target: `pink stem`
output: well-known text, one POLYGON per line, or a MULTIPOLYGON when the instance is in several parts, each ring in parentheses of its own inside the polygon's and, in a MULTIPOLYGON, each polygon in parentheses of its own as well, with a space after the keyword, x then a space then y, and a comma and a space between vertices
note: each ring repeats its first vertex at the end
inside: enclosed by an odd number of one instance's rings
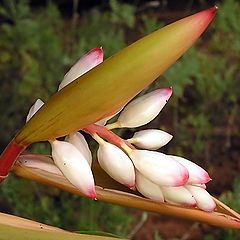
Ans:
POLYGON ((15 140, 12 140, 8 145, 3 152, 0 157, 0 183, 7 177, 9 172, 14 164, 17 158, 23 150, 28 146, 24 145, 21 145, 15 142, 15 140))
POLYGON ((120 148, 122 148, 122 145, 126 145, 132 149, 135 149, 134 146, 127 141, 121 138, 117 135, 115 134, 111 131, 106 128, 106 127, 95 124, 91 124, 84 128, 82 130, 90 134, 91 135, 96 134, 104 139, 117 146, 120 148))

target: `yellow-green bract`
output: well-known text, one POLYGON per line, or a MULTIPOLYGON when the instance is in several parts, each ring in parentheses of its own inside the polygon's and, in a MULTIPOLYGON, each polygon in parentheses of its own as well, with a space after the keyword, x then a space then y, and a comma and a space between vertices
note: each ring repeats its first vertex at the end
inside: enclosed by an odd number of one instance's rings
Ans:
POLYGON ((201 12, 185 18, 167 26, 143 38, 109 58, 105 61, 73 82, 51 97, 47 103, 43 106, 23 128, 15 138, 16 143, 27 145, 34 142, 47 140, 66 135, 71 132, 78 130, 110 114, 119 109, 161 74, 179 58, 198 38, 206 28, 213 18, 217 8, 211 8, 201 12))

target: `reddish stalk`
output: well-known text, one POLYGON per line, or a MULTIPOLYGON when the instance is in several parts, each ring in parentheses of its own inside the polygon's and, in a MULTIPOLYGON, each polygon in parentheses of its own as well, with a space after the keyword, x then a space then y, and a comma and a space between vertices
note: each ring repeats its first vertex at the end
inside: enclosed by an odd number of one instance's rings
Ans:
POLYGON ((23 150, 28 146, 24 145, 21 145, 15 142, 14 138, 8 145, 3 152, 0 157, 0 183, 7 177, 9 172, 13 166, 17 158, 23 150))
POLYGON ((106 127, 95 124, 91 124, 84 128, 82 130, 91 135, 97 134, 97 135, 111 143, 119 147, 120 148, 122 148, 123 145, 126 145, 132 149, 135 149, 133 145, 127 141, 123 139, 106 128, 106 127))

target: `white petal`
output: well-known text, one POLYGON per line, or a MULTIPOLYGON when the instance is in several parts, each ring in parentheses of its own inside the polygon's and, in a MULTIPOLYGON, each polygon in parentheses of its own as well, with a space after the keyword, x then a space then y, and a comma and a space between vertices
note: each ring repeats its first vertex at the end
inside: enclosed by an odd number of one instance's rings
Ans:
POLYGON ((129 142, 132 143, 138 147, 150 150, 155 150, 160 148, 165 145, 171 140, 173 136, 161 130, 153 129, 149 129, 147 130, 143 130, 135 133, 133 137, 134 138, 129 139, 129 142))
POLYGON ((60 90, 67 85, 76 79, 90 70, 99 64, 102 63, 103 59, 103 52, 101 48, 94 48, 81 57, 66 74, 64 77, 62 82, 60 83, 58 91, 59 90, 60 90))
POLYGON ((131 160, 132 159, 135 166, 143 175, 151 181, 158 185, 171 186, 181 186, 185 184, 188 180, 188 172, 186 168, 172 158, 162 153, 152 151, 144 150, 133 150, 130 155, 131 160))
POLYGON ((149 180, 138 171, 136 169, 136 187, 139 192, 144 196, 155 201, 160 202, 164 202, 164 198, 161 190, 160 187, 149 180))
POLYGON ((178 205, 195 206, 196 206, 196 202, 194 198, 190 192, 183 186, 177 187, 167 187, 161 186, 161 189, 163 193, 164 198, 166 202, 178 205))
POLYGON ((87 161, 84 157, 78 150, 75 146, 70 143, 62 141, 54 140, 56 141, 51 142, 52 148, 52 155, 54 162, 58 167, 66 178, 76 187, 84 194, 89 197, 94 199, 96 196, 94 181, 92 173, 89 165, 87 161))
POLYGON ((31 107, 26 118, 26 122, 28 122, 33 116, 44 104, 44 103, 41 99, 37 99, 33 105, 31 107))
POLYGON ((119 148, 114 145, 107 142, 105 142, 101 144, 100 143, 99 148, 97 154, 99 164, 112 178, 121 183, 129 187, 129 188, 133 188, 135 185, 135 173, 133 164, 130 158, 119 148))
POLYGON ((187 168, 189 172, 189 181, 186 183, 191 184, 197 184, 206 183, 210 181, 211 180, 207 172, 202 168, 196 164, 184 158, 178 156, 168 155, 170 156, 177 161, 187 168))
POLYGON ((215 202, 209 193, 204 189, 200 187, 189 185, 184 186, 189 190, 194 197, 196 201, 198 208, 199 208, 205 211, 210 212, 214 211, 215 207, 216 209, 216 204, 215 202))
POLYGON ((62 175, 62 173, 57 166, 50 162, 49 161, 39 160, 35 158, 30 158, 24 159, 19 158, 18 161, 21 165, 22 166, 43 170, 54 174, 63 176, 62 175))
POLYGON ((206 189, 206 184, 191 184, 191 185, 203 188, 204 189, 206 189))
POLYGON ((83 155, 88 162, 89 164, 90 167, 92 163, 92 155, 87 143, 84 137, 81 133, 77 132, 75 132, 68 135, 65 140, 70 143, 74 145, 83 155))
POLYGON ((172 93, 172 89, 170 88, 167 88, 163 89, 159 89, 142 96, 136 99, 131 102, 124 108, 119 117, 117 121, 121 128, 122 127, 138 127, 146 124, 154 119, 159 113, 165 105, 172 93))

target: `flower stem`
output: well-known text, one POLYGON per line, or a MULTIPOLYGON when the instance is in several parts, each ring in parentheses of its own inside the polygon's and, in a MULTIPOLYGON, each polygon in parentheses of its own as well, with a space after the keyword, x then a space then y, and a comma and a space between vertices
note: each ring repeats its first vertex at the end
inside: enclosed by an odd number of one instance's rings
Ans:
POLYGON ((106 127, 95 124, 91 124, 84 128, 82 130, 88 133, 94 137, 95 134, 115 145, 124 150, 128 149, 128 153, 131 149, 135 149, 129 142, 123 139, 111 131, 106 128, 106 127))
POLYGON ((9 172, 13 166, 17 158, 20 154, 27 146, 28 145, 21 145, 19 144, 13 139, 8 145, 0 156, 0 183, 7 177, 9 172))

